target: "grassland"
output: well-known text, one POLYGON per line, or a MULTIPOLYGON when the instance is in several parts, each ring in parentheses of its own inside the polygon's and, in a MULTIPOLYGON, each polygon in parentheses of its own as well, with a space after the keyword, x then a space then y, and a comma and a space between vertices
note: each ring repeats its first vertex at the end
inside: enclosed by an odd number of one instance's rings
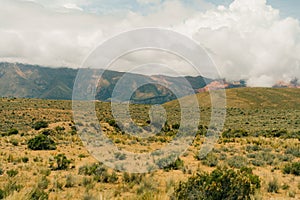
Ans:
MULTIPOLYGON (((227 100, 226 119, 222 133, 213 151, 204 158, 198 158, 197 153, 204 141, 206 129, 209 123, 211 111, 209 93, 202 93, 197 95, 201 110, 199 128, 198 133, 193 143, 179 159, 183 161, 177 168, 163 169, 147 174, 128 174, 99 165, 97 160, 90 155, 77 135, 75 125, 72 118, 71 101, 62 101, 31 99, 0 98, 0 150, 0 189, 6 199, 37 199, 36 196, 52 199, 169 199, 174 189, 180 180, 185 180, 197 171, 202 170, 210 172, 219 166, 226 166, 236 169, 246 166, 253 168, 254 173, 260 177, 262 187, 256 193, 253 198, 258 199, 300 199, 300 176, 288 170, 289 165, 300 161, 300 89, 241 88, 239 89, 230 89, 226 91, 227 100), (32 150, 28 148, 27 142, 38 134, 45 134, 56 142, 56 150, 32 150), (48 127, 35 130, 33 125, 41 121, 47 122, 48 127), (65 167, 60 168, 57 161, 58 155, 65 155, 65 167), (104 172, 100 176, 92 171, 96 168, 104 172)), ((177 133, 176 124, 180 124, 180 108, 177 100, 163 105, 167 113, 167 123, 162 132, 151 138, 138 138, 122 132, 114 125, 109 103, 96 102, 97 115, 102 128, 107 136, 112 139, 117 146, 135 152, 148 152, 163 146, 177 133)), ((133 120, 142 127, 149 123, 149 105, 131 105, 130 109, 133 120)))

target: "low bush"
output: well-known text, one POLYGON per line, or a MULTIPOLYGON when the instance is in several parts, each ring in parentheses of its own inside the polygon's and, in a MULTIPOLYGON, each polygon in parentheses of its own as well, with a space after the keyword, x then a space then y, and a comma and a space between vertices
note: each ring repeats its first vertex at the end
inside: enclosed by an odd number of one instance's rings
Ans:
POLYGON ((229 129, 227 130, 222 133, 222 137, 225 138, 238 138, 247 137, 249 135, 247 131, 245 130, 239 130, 229 129))
POLYGON ((2 192, 3 190, 3 193, 4 199, 12 194, 16 191, 19 192, 24 186, 19 184, 18 185, 16 181, 9 180, 4 186, 2 192))
POLYGON ((261 147, 257 145, 250 145, 246 146, 246 151, 248 152, 257 151, 261 150, 261 147))
POLYGON ((66 188, 70 188, 75 186, 75 181, 74 177, 70 174, 66 176, 66 182, 65 186, 66 188))
POLYGON ((45 129, 41 131, 41 134, 48 136, 51 135, 55 135, 55 132, 51 129, 45 129))
POLYGON ((164 167, 162 168, 166 171, 173 170, 179 170, 184 168, 184 161, 179 158, 178 157, 175 161, 164 167))
POLYGON ((28 148, 32 150, 54 150, 56 149, 56 145, 54 141, 46 135, 40 134, 31 139, 27 142, 28 148))
POLYGON ((32 128, 36 129, 34 130, 39 130, 43 128, 47 128, 48 126, 48 122, 44 121, 37 121, 37 122, 33 124, 32 128))
POLYGON ((238 168, 245 167, 247 164, 247 159, 245 157, 241 156, 234 156, 230 158, 229 158, 227 162, 230 167, 238 168))
POLYGON ((180 128, 180 124, 177 123, 172 125, 172 129, 179 129, 180 128))
POLYGON ((182 169, 184 168, 184 164, 183 160, 179 159, 181 158, 176 158, 173 156, 168 156, 170 157, 163 158, 158 160, 156 163, 159 168, 165 170, 165 171, 174 170, 182 169))
POLYGON ((18 134, 19 132, 17 129, 13 128, 14 129, 10 129, 9 131, 1 133, 0 135, 3 136, 9 136, 18 134))
POLYGON ((40 189, 47 189, 50 181, 48 180, 46 176, 42 176, 39 180, 37 184, 37 187, 40 189))
POLYGON ((271 193, 275 193, 273 192, 277 193, 279 189, 279 185, 277 181, 277 179, 275 179, 271 180, 268 184, 268 188, 267 191, 271 193))
POLYGON ((131 174, 127 172, 125 172, 123 173, 123 177, 122 179, 124 183, 132 183, 137 184, 141 183, 141 182, 145 176, 145 174, 143 174, 131 173, 131 174))
POLYGON ((55 170, 66 170, 68 169, 71 162, 72 161, 68 160, 65 154, 59 154, 54 157, 54 158, 56 162, 56 166, 55 166, 52 164, 51 168, 55 170))
POLYGON ((300 157, 300 146, 290 146, 292 147, 288 147, 285 152, 285 154, 289 154, 295 156, 296 157, 300 157))
POLYGON ((49 196, 48 193, 47 193, 41 189, 39 188, 34 188, 31 192, 29 196, 29 199, 32 200, 48 200, 49 196))
POLYGON ((285 165, 283 169, 283 173, 288 174, 293 174, 297 176, 300 176, 300 162, 293 162, 295 163, 290 163, 285 165))
POLYGON ((151 178, 147 178, 149 179, 143 179, 143 180, 140 184, 138 189, 137 187, 137 191, 136 191, 139 196, 142 196, 149 192, 153 194, 158 192, 158 183, 151 178))
POLYGON ((13 135, 15 135, 19 133, 19 131, 18 130, 13 128, 14 129, 10 129, 7 134, 8 136, 13 135))
POLYGON ((19 145, 19 141, 16 139, 11 139, 10 142, 13 146, 18 146, 19 145))
POLYGON ((107 171, 107 168, 101 163, 95 163, 91 165, 86 165, 79 167, 78 174, 81 175, 87 175, 89 176, 93 175, 97 175, 102 174, 102 173, 107 171))
POLYGON ((22 161, 23 163, 27 163, 29 160, 29 158, 27 157, 22 157, 22 161))
POLYGON ((11 169, 11 170, 6 171, 7 175, 10 177, 14 177, 19 173, 18 170, 11 169))
POLYGON ((117 174, 114 172, 113 172, 110 174, 105 166, 104 167, 102 163, 95 163, 91 165, 86 165, 79 168, 79 170, 78 174, 80 175, 84 175, 93 176, 95 181, 99 182, 108 183, 113 183, 117 182, 118 178, 117 174))
POLYGON ((269 152, 258 152, 260 153, 252 154, 251 154, 246 155, 250 158, 255 158, 251 161, 254 166, 264 166, 265 164, 270 165, 272 166, 275 162, 276 156, 273 154, 269 152))
POLYGON ((214 167, 217 166, 218 162, 218 158, 215 154, 211 153, 208 153, 210 154, 206 154, 208 155, 200 160, 202 160, 202 164, 210 167, 214 167))
POLYGON ((253 174, 251 168, 243 168, 239 170, 217 168, 209 174, 205 172, 197 172, 197 174, 191 177, 185 182, 181 182, 175 187, 174 192, 171 198, 173 200, 178 199, 193 200, 191 199, 206 200, 234 199, 250 199, 256 190, 260 188, 260 181, 259 177, 253 174))

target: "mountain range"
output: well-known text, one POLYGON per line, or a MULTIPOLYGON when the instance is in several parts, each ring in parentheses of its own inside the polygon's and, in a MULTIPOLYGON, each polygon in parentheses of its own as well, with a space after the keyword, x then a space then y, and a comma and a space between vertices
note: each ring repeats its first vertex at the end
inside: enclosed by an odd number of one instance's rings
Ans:
MULTIPOLYGON (((41 66, 17 63, 12 63, 2 62, 0 65, 0 96, 5 97, 39 98, 46 99, 63 99, 67 100, 72 99, 72 94, 74 83, 79 69, 65 68, 66 67, 58 68, 45 67, 41 66)), ((162 75, 155 75, 149 76, 140 74, 126 73, 128 79, 126 83, 126 89, 135 91, 129 100, 134 103, 145 104, 161 104, 175 99, 184 96, 184 92, 180 93, 176 96, 167 86, 175 85, 181 91, 186 91, 190 88, 192 88, 193 92, 197 93, 211 89, 216 89, 224 87, 228 88, 237 87, 245 87, 245 81, 240 81, 223 84, 219 84, 225 80, 216 80, 199 76, 194 77, 190 76, 180 77, 174 77, 162 75), (137 88, 135 87, 145 81, 150 83, 137 88), (189 82, 183 81, 183 79, 188 81, 189 82)), ((123 72, 105 70, 103 73, 97 87, 95 99, 102 101, 110 101, 112 97, 113 91, 118 82, 126 74, 123 72)), ((118 100, 122 101, 123 91, 120 91, 117 96, 118 100)))

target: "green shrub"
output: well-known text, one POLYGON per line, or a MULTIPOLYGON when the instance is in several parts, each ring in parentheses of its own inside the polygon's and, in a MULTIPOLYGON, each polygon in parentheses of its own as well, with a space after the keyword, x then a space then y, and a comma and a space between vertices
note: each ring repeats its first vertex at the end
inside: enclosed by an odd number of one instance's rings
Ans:
POLYGON ((261 150, 261 147, 257 145, 250 145, 246 146, 246 151, 248 152, 257 151, 261 150))
POLYGON ((17 184, 17 182, 15 181, 10 180, 4 185, 3 192, 4 198, 8 197, 9 196, 15 191, 19 192, 19 191, 25 186, 17 184))
POLYGON ((123 175, 123 182, 128 183, 140 184, 143 179, 145 176, 145 174, 143 174, 131 173, 131 174, 127 172, 124 172, 123 175))
POLYGON ((14 177, 19 173, 18 170, 11 169, 11 170, 6 171, 7 175, 10 177, 14 177))
POLYGON ((107 168, 101 163, 95 163, 91 165, 86 165, 79 167, 78 174, 81 175, 89 175, 87 176, 96 175, 101 175, 103 172, 107 172, 107 168))
POLYGON ((10 143, 15 146, 18 146, 19 142, 17 139, 11 139, 10 143))
POLYGON ((52 166, 51 168, 55 170, 64 170, 68 169, 69 166, 71 162, 72 161, 68 160, 65 154, 59 154, 54 157, 54 158, 56 162, 56 167, 52 166))
POLYGON ((92 179, 87 177, 83 177, 82 181, 82 185, 85 187, 90 186, 88 185, 92 185, 92 181, 93 183, 92 179))
POLYGON ((158 192, 158 186, 157 182, 152 179, 153 178, 150 178, 146 179, 142 179, 144 180, 140 183, 139 187, 136 192, 140 196, 144 195, 146 193, 151 192, 152 194, 158 192))
POLYGON ((47 189, 50 181, 48 180, 46 176, 42 176, 38 182, 37 185, 39 189, 47 189))
POLYGON ((184 164, 183 160, 179 159, 181 158, 176 158, 176 156, 174 155, 170 155, 169 157, 165 157, 160 159, 156 161, 156 165, 160 168, 166 170, 166 171, 171 170, 175 170, 182 169, 184 168, 184 164))
POLYGON ((66 182, 65 187, 68 188, 74 187, 75 183, 75 181, 74 177, 70 174, 66 176, 66 182))
POLYGON ((27 157, 22 157, 22 161, 23 163, 27 163, 29 160, 29 158, 27 157))
POLYGON ((249 135, 247 131, 245 130, 237 130, 229 129, 227 130, 222 133, 222 137, 225 138, 238 138, 247 137, 249 135))
POLYGON ((295 191, 288 191, 288 197, 295 198, 295 194, 296 195, 295 191))
POLYGON ((4 199, 4 192, 1 188, 0 191, 0 199, 4 199))
POLYGON ((95 200, 96 199, 93 195, 86 192, 83 197, 83 200, 95 200))
POLYGON ((175 161, 163 167, 163 168, 165 171, 174 170, 179 170, 184 168, 184 161, 179 158, 178 157, 175 161))
POLYGON ((79 172, 77 172, 81 175, 84 175, 93 176, 95 181, 99 182, 108 183, 115 183, 118 179, 118 177, 116 173, 114 172, 111 173, 113 174, 108 173, 108 171, 106 167, 101 163, 95 163, 91 165, 86 165, 79 168, 79 172))
POLYGON ((287 162, 291 162, 294 158, 294 156, 289 154, 290 155, 278 155, 279 162, 280 161, 287 162))
POLYGON ((285 183, 282 185, 282 189, 285 190, 289 189, 291 187, 287 184, 285 183))
POLYGON ((110 183, 116 183, 118 180, 118 176, 114 170, 111 175, 109 177, 107 182, 110 183))
POLYGON ((265 164, 265 162, 259 159, 258 159, 251 160, 251 163, 255 166, 264 166, 265 164))
POLYGON ((117 123, 114 119, 111 119, 106 122, 111 126, 114 127, 116 131, 120 131, 121 130, 117 123))
POLYGON ((29 149, 36 150, 54 150, 56 149, 56 145, 54 141, 46 135, 40 134, 29 140, 27 144, 29 149))
POLYGON ((48 136, 51 135, 55 135, 55 132, 51 129, 45 129, 41 131, 41 134, 48 136))
POLYGON ((38 188, 34 188, 31 192, 29 198, 31 200, 48 200, 49 196, 48 198, 48 193, 47 193, 44 191, 38 188))
POLYGON ((174 192, 171 199, 177 199, 192 200, 196 199, 201 200, 210 200, 233 199, 250 199, 251 195, 255 194, 255 190, 260 188, 260 181, 259 177, 253 174, 251 168, 243 168, 237 171, 230 169, 225 168, 223 169, 218 168, 209 174, 204 172, 197 172, 197 174, 191 177, 185 182, 181 182, 175 187, 174 192))
POLYGON ((225 153, 221 153, 219 157, 220 160, 226 160, 227 159, 227 155, 225 153))
POLYGON ((253 158, 255 159, 251 161, 254 166, 264 166, 265 164, 272 165, 274 164, 274 161, 276 157, 275 155, 269 152, 258 152, 260 153, 252 154, 248 154, 247 156, 251 158, 253 158))
POLYGON ((61 132, 65 130, 65 128, 64 127, 56 126, 55 129, 57 132, 61 132))
POLYGON ((177 123, 172 125, 172 129, 179 129, 180 127, 181 126, 177 123))
POLYGON ((13 135, 15 135, 19 133, 20 132, 16 129, 10 129, 7 134, 8 136, 13 135))
POLYGON ((40 169, 40 174, 45 176, 49 176, 51 174, 51 170, 47 168, 44 168, 40 169))
POLYGON ((118 152, 117 152, 113 155, 115 155, 115 159, 121 160, 125 160, 126 158, 126 154, 118 152))
POLYGON ((210 167, 214 167, 217 166, 218 162, 218 158, 215 154, 211 153, 210 153, 206 155, 207 156, 201 159, 202 160, 202 164, 210 167))
POLYGON ((268 187, 267 191, 271 193, 275 193, 273 192, 277 193, 279 189, 279 185, 277 181, 277 179, 274 179, 268 183, 268 187))
POLYGON ((285 152, 285 154, 288 154, 292 155, 296 157, 300 157, 300 146, 295 146, 293 147, 288 147, 285 152))
POLYGON ((47 128, 48 127, 48 123, 44 121, 39 121, 35 123, 32 127, 33 128, 36 130, 39 130, 43 128, 47 128))
POLYGON ((285 165, 283 169, 283 173, 288 174, 293 174, 297 176, 300 176, 300 162, 293 162, 295 163, 290 163, 285 165))
POLYGON ((247 159, 245 157, 241 156, 234 156, 230 158, 229 158, 227 162, 230 167, 238 168, 245 167, 247 164, 247 159))

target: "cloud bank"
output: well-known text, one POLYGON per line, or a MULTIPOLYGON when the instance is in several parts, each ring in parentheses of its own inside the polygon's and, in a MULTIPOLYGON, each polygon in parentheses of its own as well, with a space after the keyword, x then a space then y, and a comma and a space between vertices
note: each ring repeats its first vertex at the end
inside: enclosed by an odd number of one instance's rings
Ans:
MULTIPOLYGON (((270 86, 279 80, 288 81, 294 77, 300 77, 300 26, 298 20, 290 17, 280 18, 280 12, 267 4, 266 0, 236 0, 229 6, 215 6, 202 0, 185 2, 177 0, 156 1, 142 0, 137 0, 130 4, 125 0, 121 7, 117 1, 87 1, 83 0, 69 1, 55 0, 50 4, 45 1, 26 1, 2 0, 0 10, 0 61, 21 62, 51 66, 60 66, 79 67, 89 53, 99 44, 113 35, 130 29, 150 26, 168 28, 184 34, 192 38, 205 47, 219 68, 221 75, 229 79, 247 79, 250 86, 270 86)), ((174 59, 170 62, 173 68, 183 73, 181 62, 174 59)), ((134 60, 131 55, 130 59, 124 60, 127 65, 134 64, 134 60)), ((193 75, 192 71, 187 70, 186 74, 193 75)), ((161 60, 167 58, 162 56, 161 60)), ((122 62, 119 62, 121 68, 122 62)))

